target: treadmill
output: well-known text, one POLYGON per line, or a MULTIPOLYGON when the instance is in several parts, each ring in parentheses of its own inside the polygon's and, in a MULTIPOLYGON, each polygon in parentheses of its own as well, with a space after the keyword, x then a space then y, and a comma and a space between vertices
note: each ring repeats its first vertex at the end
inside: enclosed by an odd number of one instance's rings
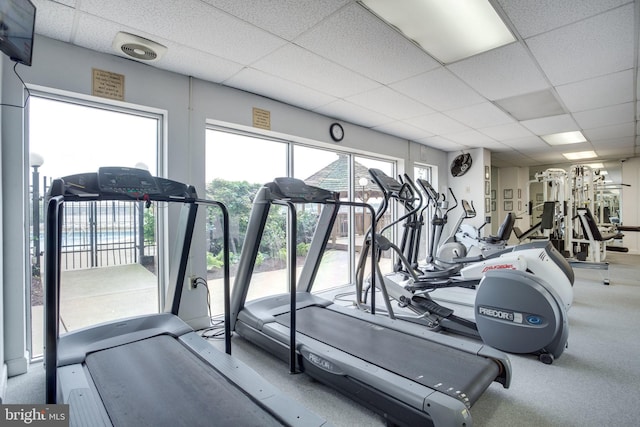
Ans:
MULTIPOLYGON (((241 336, 284 360, 289 360, 291 372, 304 372, 385 417, 389 424, 408 426, 427 425, 468 427, 472 425, 471 407, 494 380, 508 389, 511 378, 511 363, 505 354, 482 344, 428 331, 421 326, 341 306, 310 292, 341 206, 358 205, 368 210, 373 218, 369 238, 375 242, 375 212, 370 205, 340 201, 338 193, 307 185, 303 181, 292 178, 277 178, 262 187, 255 197, 232 294, 231 307, 232 328, 241 336), (251 277, 271 205, 285 205, 288 209, 288 259, 289 293, 246 301, 251 277), (322 206, 316 229, 296 285, 295 275, 296 221, 296 204, 314 203, 322 206)), ((373 270, 378 250, 371 250, 373 270)))
POLYGON ((45 305, 46 337, 45 342, 46 402, 50 404, 69 404, 71 426, 208 426, 212 425, 273 426, 327 426, 326 421, 285 396, 253 370, 231 356, 230 330, 227 325, 225 352, 217 350, 178 317, 178 313, 198 206, 217 206, 222 212, 224 222, 225 306, 229 307, 229 251, 228 212, 222 203, 199 199, 194 188, 178 182, 151 176, 148 171, 130 168, 108 167, 93 173, 77 174, 53 181, 46 206, 46 250, 45 305), (181 205, 176 241, 176 257, 170 268, 171 281, 164 312, 113 321, 59 335, 60 265, 64 203, 79 201, 100 201, 125 200, 148 206, 155 201, 181 205))

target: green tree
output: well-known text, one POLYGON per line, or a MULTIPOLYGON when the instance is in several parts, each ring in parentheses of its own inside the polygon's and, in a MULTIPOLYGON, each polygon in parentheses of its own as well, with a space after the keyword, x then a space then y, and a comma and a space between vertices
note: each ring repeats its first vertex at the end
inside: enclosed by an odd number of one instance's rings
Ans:
POLYGON ((155 243, 155 212, 153 204, 148 208, 144 208, 143 221, 143 231, 144 239, 145 243, 151 243, 151 244, 155 243))
MULTIPOLYGON (((236 259, 241 251, 251 212, 253 200, 262 184, 251 184, 245 181, 231 181, 217 178, 208 183, 206 190, 207 198, 221 202, 226 206, 229 212, 231 229, 231 251, 236 259)), ((277 259, 282 258, 282 252, 286 246, 286 209, 274 206, 270 211, 260 245, 260 252, 277 259)), ((208 213, 207 228, 209 243, 208 251, 214 257, 218 257, 222 249, 220 213, 218 209, 210 209, 208 213)), ((309 243, 313 235, 318 215, 314 210, 298 210, 297 243, 309 243)))
MULTIPOLYGON (((231 246, 232 252, 239 254, 241 250, 252 206, 252 202, 261 184, 252 184, 245 181, 228 181, 220 178, 216 178, 206 185, 206 198, 222 202, 228 208, 232 232, 231 235, 231 246)), ((213 208, 208 211, 207 225, 209 234, 209 252, 216 254, 222 249, 222 244, 220 232, 216 232, 215 228, 222 225, 220 210, 213 208)))

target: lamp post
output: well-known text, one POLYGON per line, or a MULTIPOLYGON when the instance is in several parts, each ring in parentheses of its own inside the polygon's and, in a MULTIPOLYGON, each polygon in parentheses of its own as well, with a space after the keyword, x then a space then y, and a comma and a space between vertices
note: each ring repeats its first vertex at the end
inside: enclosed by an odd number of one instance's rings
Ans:
MULTIPOLYGON (((358 180, 359 184, 362 188, 362 196, 361 198, 363 203, 365 203, 365 188, 369 181, 366 177, 362 177, 358 180)), ((362 235, 364 236, 365 232, 365 228, 364 207, 362 209, 362 235)))
POLYGON ((29 158, 31 167, 33 168, 32 175, 32 208, 33 216, 32 221, 34 252, 35 259, 32 269, 32 274, 40 274, 41 267, 40 260, 40 200, 39 177, 39 173, 38 168, 42 166, 44 160, 42 156, 36 153, 31 153, 29 158))

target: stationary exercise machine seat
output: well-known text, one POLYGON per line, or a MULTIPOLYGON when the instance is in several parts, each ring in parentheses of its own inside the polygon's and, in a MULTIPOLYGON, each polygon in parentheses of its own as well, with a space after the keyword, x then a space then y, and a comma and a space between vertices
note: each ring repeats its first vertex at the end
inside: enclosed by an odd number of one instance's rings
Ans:
POLYGON ((585 236, 589 236, 589 231, 594 240, 601 242, 607 241, 612 239, 621 237, 619 233, 608 233, 602 234, 598 228, 595 220, 593 216, 588 208, 578 208, 578 214, 581 220, 580 222, 582 226, 583 230, 585 236))
POLYGON ((482 241, 490 244, 494 244, 508 241, 509 238, 514 228, 516 217, 513 213, 509 212, 506 216, 499 228, 497 235, 491 235, 481 239, 482 241))

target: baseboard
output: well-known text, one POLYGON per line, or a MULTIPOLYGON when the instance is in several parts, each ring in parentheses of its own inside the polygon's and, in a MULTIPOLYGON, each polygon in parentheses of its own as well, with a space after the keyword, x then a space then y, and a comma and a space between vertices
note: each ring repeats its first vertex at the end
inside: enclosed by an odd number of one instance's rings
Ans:
POLYGON ((5 361, 6 365, 6 371, 9 378, 14 376, 23 374, 27 372, 29 363, 28 353, 25 352, 23 357, 7 360, 5 361))

